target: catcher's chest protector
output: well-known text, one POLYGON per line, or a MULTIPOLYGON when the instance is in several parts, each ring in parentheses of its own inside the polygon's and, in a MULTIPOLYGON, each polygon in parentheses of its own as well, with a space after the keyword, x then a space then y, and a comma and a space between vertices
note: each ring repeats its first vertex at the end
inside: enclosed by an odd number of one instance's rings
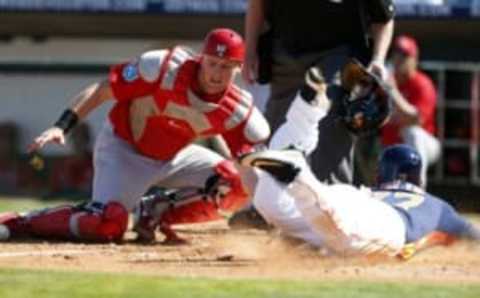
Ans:
POLYGON ((234 85, 229 86, 223 97, 215 102, 208 102, 201 99, 191 90, 192 80, 196 80, 199 64, 188 52, 181 48, 174 48, 160 67, 160 73, 158 82, 159 88, 154 92, 153 96, 149 96, 132 101, 130 110, 131 126, 134 144, 141 153, 154 159, 169 160, 180 150, 189 144, 198 137, 220 134, 235 127, 247 119, 253 107, 251 97, 234 85), (148 116, 144 122, 136 121, 134 118, 147 112, 148 116))

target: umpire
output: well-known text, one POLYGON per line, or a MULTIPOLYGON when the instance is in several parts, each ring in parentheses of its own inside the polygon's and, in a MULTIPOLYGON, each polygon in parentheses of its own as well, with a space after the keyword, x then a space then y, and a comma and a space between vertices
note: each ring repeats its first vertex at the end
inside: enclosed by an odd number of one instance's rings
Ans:
MULTIPOLYGON (((302 84, 306 70, 313 65, 319 65, 328 83, 332 82, 335 75, 350 57, 355 57, 366 65, 372 71, 385 78, 384 60, 391 41, 394 23, 394 7, 391 0, 324 0, 294 1, 272 0, 249 0, 245 23, 246 45, 246 54, 242 77, 248 82, 271 83, 271 95, 266 106, 266 117, 274 131, 284 122, 286 113, 296 93, 302 84)), ((354 138, 343 125, 336 120, 334 103, 330 113, 319 124, 320 141, 316 151, 312 155, 312 167, 319 180, 333 183, 338 182, 351 183, 353 178, 352 159, 354 138)))

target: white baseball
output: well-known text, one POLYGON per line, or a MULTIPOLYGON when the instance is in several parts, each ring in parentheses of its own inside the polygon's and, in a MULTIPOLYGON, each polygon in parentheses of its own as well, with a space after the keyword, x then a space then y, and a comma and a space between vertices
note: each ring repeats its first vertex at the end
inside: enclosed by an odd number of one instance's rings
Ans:
POLYGON ((9 239, 10 237, 10 232, 8 228, 4 225, 1 225, 0 223, 0 241, 4 241, 9 239))

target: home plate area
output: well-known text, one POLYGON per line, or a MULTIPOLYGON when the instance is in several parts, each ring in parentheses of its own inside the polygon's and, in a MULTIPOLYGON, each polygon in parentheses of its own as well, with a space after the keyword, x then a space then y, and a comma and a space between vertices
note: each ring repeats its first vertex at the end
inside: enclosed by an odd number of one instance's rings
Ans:
POLYGON ((223 222, 179 226, 175 229, 190 243, 182 245, 170 245, 162 244, 160 234, 158 242, 148 245, 134 243, 134 233, 127 234, 125 242, 121 244, 86 244, 67 242, 49 242, 38 240, 33 240, 18 242, 8 242, 0 244, 0 268, 24 268, 28 269, 131 273, 178 277, 238 278, 306 280, 351 280, 392 281, 467 282, 480 282, 480 245, 471 243, 457 243, 451 246, 434 248, 423 252, 408 261, 401 261, 396 259, 346 258, 328 256, 321 250, 313 248, 303 243, 284 238, 274 231, 242 230, 232 230, 223 222))

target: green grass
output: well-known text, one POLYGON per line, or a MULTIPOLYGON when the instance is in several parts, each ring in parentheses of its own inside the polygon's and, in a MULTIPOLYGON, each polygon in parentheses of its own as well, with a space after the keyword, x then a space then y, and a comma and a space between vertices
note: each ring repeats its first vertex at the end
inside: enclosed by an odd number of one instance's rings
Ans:
POLYGON ((57 206, 66 202, 65 200, 42 200, 31 198, 9 197, 0 197, 0 212, 9 211, 16 211, 21 212, 26 211, 53 206, 57 206))
POLYGON ((257 298, 261 297, 284 298, 293 297, 364 298, 374 298, 378 297, 399 298, 411 297, 420 298, 480 298, 480 285, 424 285, 393 283, 349 282, 280 281, 230 280, 194 279, 185 278, 177 279, 160 277, 122 274, 76 273, 64 272, 12 270, 0 269, 0 298, 46 298, 59 297, 63 298, 90 297, 117 297, 154 298, 166 297, 170 298, 183 297, 206 298, 226 297, 257 298))

